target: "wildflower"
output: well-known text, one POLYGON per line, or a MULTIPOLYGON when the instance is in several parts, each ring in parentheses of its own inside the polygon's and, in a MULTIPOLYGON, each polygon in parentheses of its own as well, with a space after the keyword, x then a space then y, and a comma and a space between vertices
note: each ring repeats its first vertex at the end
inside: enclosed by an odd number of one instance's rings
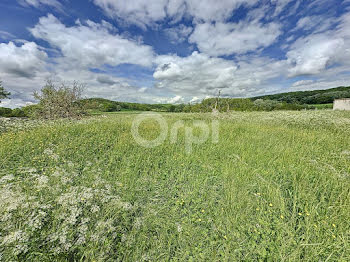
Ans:
POLYGON ((0 184, 5 183, 6 183, 15 179, 15 177, 11 174, 9 175, 3 176, 0 180, 0 184))
POLYGON ((302 216, 302 213, 300 212, 297 214, 300 216, 302 216))
POLYGON ((260 209, 261 208, 256 208, 256 211, 259 211, 260 209))
POLYGON ((284 216, 282 215, 279 217, 282 219, 284 219, 284 216))
POLYGON ((331 225, 335 228, 336 228, 336 225, 334 224, 331 225))
POLYGON ((177 226, 177 230, 179 233, 182 232, 182 227, 180 223, 176 223, 177 226))
POLYGON ((274 204, 270 203, 269 206, 272 207, 273 205, 274 204))
POLYGON ((198 220, 200 223, 202 221, 200 217, 198 220))
POLYGON ((227 240, 227 236, 225 235, 223 236, 225 240, 227 240))
POLYGON ((201 211, 203 214, 205 212, 203 208, 201 211))
POLYGON ((94 213, 98 212, 100 209, 100 207, 96 205, 93 205, 91 208, 91 212, 94 213))

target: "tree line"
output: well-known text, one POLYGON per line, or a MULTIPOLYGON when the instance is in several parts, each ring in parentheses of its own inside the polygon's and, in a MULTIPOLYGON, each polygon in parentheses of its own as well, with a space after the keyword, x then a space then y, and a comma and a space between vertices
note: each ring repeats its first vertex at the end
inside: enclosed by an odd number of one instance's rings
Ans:
MULTIPOLYGON (((336 98, 345 98, 350 97, 350 87, 341 87, 324 90, 304 91, 293 92, 262 96, 250 98, 209 98, 195 104, 147 104, 123 102, 114 101, 102 98, 83 98, 82 93, 85 85, 75 82, 70 85, 62 83, 56 84, 51 81, 47 81, 45 85, 40 91, 33 94, 38 103, 20 108, 14 109, 0 107, 0 116, 11 117, 26 117, 50 119, 73 117, 79 117, 90 114, 102 112, 135 111, 179 112, 187 112, 200 113, 216 111, 220 112, 239 111, 262 111, 285 110, 305 110, 331 108, 328 104, 333 102, 336 98)), ((0 80, 0 100, 9 97, 10 93, 5 90, 0 80)))

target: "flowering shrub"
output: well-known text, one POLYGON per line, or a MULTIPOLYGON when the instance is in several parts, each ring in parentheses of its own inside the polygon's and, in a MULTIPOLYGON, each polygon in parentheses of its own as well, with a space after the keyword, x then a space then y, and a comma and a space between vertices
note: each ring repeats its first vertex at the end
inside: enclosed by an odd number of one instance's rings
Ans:
MULTIPOLYGON (((98 177, 98 172, 89 187, 80 185, 78 173, 57 168, 50 174, 41 174, 34 169, 18 169, 16 174, 3 176, 0 180, 0 250, 3 260, 8 261, 21 259, 25 260, 41 254, 46 258, 56 259, 62 256, 73 259, 84 257, 91 257, 102 260, 116 256, 114 250, 132 222, 134 207, 129 203, 122 201, 117 189, 113 187, 104 180, 98 177), (88 246, 100 251, 93 254, 85 254, 88 246), (45 257, 42 251, 45 250, 45 257)), ((50 150, 46 150, 46 154, 55 159, 55 154, 50 150)))

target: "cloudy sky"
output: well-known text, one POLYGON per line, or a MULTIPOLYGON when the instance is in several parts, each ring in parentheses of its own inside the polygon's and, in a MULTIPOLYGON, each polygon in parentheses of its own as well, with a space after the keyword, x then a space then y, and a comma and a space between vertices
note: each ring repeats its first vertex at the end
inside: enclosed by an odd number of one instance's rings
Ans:
POLYGON ((0 78, 5 86, 12 94, 12 100, 2 100, 1 106, 14 107, 33 102, 32 92, 41 88, 47 79, 68 82, 76 80, 86 84, 85 97, 102 97, 120 101, 155 103, 197 102, 206 97, 215 96, 221 89, 221 95, 229 97, 246 97, 288 91, 329 88, 344 85, 350 85, 350 0, 201 0, 13 0, 0 0, 0 78))

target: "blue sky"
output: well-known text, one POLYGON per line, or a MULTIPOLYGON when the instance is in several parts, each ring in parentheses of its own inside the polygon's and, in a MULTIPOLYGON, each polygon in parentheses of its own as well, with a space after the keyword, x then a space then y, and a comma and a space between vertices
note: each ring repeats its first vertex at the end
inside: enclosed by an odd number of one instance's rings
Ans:
POLYGON ((228 97, 247 97, 265 94, 300 90, 323 89, 350 84, 350 1, 318 0, 313 1, 291 0, 201 0, 131 0, 127 1, 107 0, 1 0, 0 5, 0 78, 5 86, 12 94, 11 100, 2 100, 1 106, 15 107, 33 103, 32 93, 42 87, 47 79, 69 83, 76 80, 86 84, 85 97, 102 97, 120 101, 155 103, 180 103, 197 102, 207 97, 215 96, 220 90, 222 95, 228 97))

